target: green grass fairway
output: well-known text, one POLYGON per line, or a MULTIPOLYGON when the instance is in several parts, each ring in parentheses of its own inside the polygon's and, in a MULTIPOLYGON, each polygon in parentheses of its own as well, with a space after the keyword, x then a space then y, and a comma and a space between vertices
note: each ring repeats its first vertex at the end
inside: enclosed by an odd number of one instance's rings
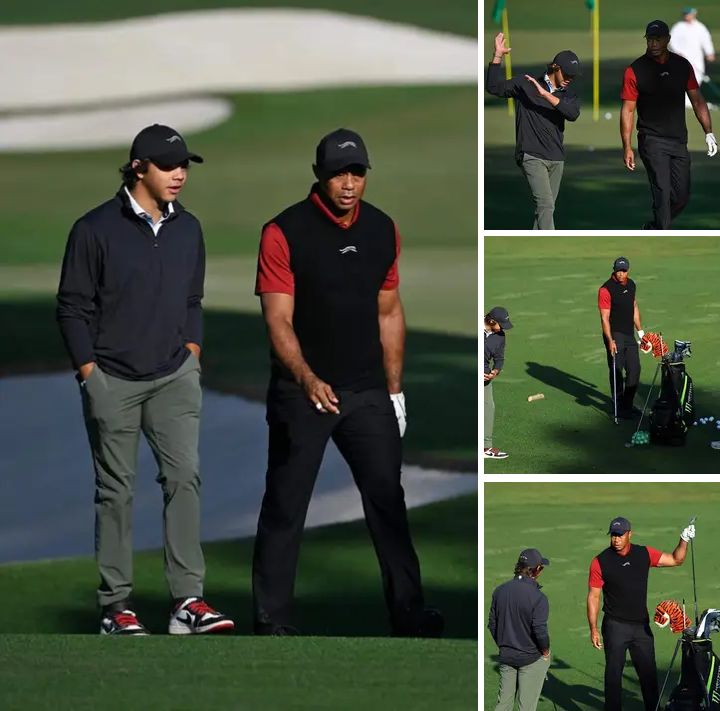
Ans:
MULTIPOLYGON (((564 0, 555 6, 556 12, 546 13, 542 5, 528 0, 508 0, 513 74, 538 73, 558 50, 573 48, 585 64, 584 73, 577 86, 584 107, 578 121, 566 124, 565 136, 566 154, 565 173, 555 212, 555 224, 557 229, 639 229, 650 216, 650 194, 645 171, 637 153, 637 139, 633 137, 637 167, 632 174, 623 166, 619 127, 620 92, 624 68, 645 51, 644 28, 649 20, 660 17, 672 25, 679 17, 679 5, 669 0, 647 3, 601 3, 600 119, 596 123, 592 117, 592 43, 590 31, 590 14, 581 0, 564 0)), ((513 159, 515 136, 514 118, 508 115, 506 102, 484 92, 485 160, 485 229, 528 229, 532 227, 533 211, 527 182, 513 159)), ((691 201, 685 211, 672 225, 677 229, 711 229, 719 226, 714 198, 720 188, 717 166, 706 156, 703 132, 692 111, 687 111, 687 121, 693 165, 691 201)), ((494 35, 501 29, 490 20, 492 2, 484 0, 485 27, 483 65, 491 58, 494 35)), ((714 3, 698 4, 700 18, 716 35, 720 27, 720 6, 714 3)), ((702 90, 708 101, 720 104, 720 93, 705 84, 702 90)), ((720 82, 718 65, 708 64, 708 71, 713 81, 720 82)))
MULTIPOLYGON (((695 560, 699 610, 720 606, 720 565, 714 549, 720 534, 720 521, 716 513, 720 504, 720 484, 659 483, 573 484, 485 484, 484 604, 481 621, 486 627, 492 589, 511 578, 519 552, 526 547, 537 547, 552 562, 539 578, 550 603, 549 627, 553 659, 538 710, 584 711, 603 708, 604 655, 590 645, 586 613, 588 569, 592 558, 608 546, 607 526, 618 515, 629 517, 634 529, 633 542, 671 552, 692 515, 698 514, 695 560)), ((689 617, 694 617, 690 552, 681 568, 650 570, 648 598, 651 619, 657 603, 664 599, 685 600, 689 617)), ((498 686, 497 649, 486 629, 484 663, 484 708, 493 708, 498 686)), ((653 625, 659 681, 665 676, 677 638, 667 629, 659 629, 653 625)), ((623 708, 627 711, 643 709, 637 677, 628 659, 623 684, 625 694, 623 708)), ((680 667, 677 659, 669 686, 676 684, 680 667)), ((716 635, 713 641, 719 649, 716 635)))
MULTIPOLYGON (((692 427, 685 446, 675 448, 652 445, 625 449, 637 423, 623 421, 615 427, 610 416, 612 404, 597 302, 597 289, 609 277, 614 259, 622 254, 629 258, 645 331, 662 331, 669 344, 678 339, 693 341, 693 356, 686 361, 688 372, 694 378, 697 416, 718 416, 719 358, 715 346, 720 315, 720 302, 715 288, 720 238, 664 237, 545 237, 541 239, 509 236, 485 238, 485 311, 498 304, 507 307, 515 327, 507 334, 505 369, 494 385, 496 412, 494 444, 510 453, 508 460, 485 461, 486 473, 552 473, 619 472, 650 473, 718 472, 720 453, 708 447, 711 440, 720 440, 720 432, 713 426, 692 427), (527 403, 527 396, 544 392, 545 400, 527 403)), ((636 403, 641 408, 657 365, 651 356, 641 354, 641 383, 636 403)))
POLYGON ((148 709, 180 711, 241 709, 251 711, 314 709, 391 709, 395 708, 468 710, 477 707, 477 644, 469 641, 409 641, 385 639, 262 638, 232 639, 156 639, 110 640, 87 636, 38 638, 27 635, 6 635, 0 638, 0 658, 4 664, 0 674, 0 700, 4 711, 26 711, 30 709, 60 709, 70 711, 105 709, 148 709))
POLYGON ((98 637, 94 592, 97 576, 92 558, 1 566, 0 571, 0 631, 0 707, 4 709, 54 708, 71 709, 118 708, 190 709, 197 708, 299 709, 304 708, 380 708, 467 709, 476 707, 477 674, 477 496, 468 496, 410 511, 411 525, 422 568, 427 601, 445 612, 448 638, 437 641, 387 639, 386 617, 376 560, 363 521, 307 531, 301 553, 296 591, 296 623, 308 637, 257 639, 249 636, 251 627, 250 574, 252 539, 204 545, 208 572, 206 594, 211 603, 236 618, 236 636, 219 639, 171 639, 166 636, 168 605, 160 551, 135 555, 135 597, 137 610, 151 631, 161 633, 146 640, 105 640, 98 637), (115 696, 120 674, 124 692, 115 696))

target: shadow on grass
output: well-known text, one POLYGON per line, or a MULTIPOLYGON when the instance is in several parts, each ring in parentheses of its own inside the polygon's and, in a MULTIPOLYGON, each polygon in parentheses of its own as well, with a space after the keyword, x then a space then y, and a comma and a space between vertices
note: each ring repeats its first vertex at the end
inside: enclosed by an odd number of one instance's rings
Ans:
MULTIPOLYGON (((568 146, 562 183, 555 211, 555 225, 557 229, 640 229, 643 223, 651 218, 651 202, 648 180, 642 163, 636 154, 637 167, 634 173, 629 173, 622 164, 620 149, 587 150, 577 146, 568 146)), ((531 229, 533 220, 533 211, 530 192, 526 180, 514 162, 513 147, 485 147, 485 229, 531 229)), ((673 229, 717 229, 720 224, 717 209, 717 195, 720 190, 720 176, 708 161, 700 160, 703 154, 693 153, 691 198, 686 209, 673 223, 673 229)))
MULTIPOLYGON (((409 426, 404 445, 406 461, 426 466, 476 472, 478 468, 477 453, 477 342, 476 338, 414 330, 407 334, 404 386, 409 408, 409 426)), ((203 377, 205 386, 221 392, 232 393, 260 401, 264 399, 269 372, 269 354, 264 323, 261 315, 221 310, 206 310, 205 315, 205 338, 203 354, 203 377)), ((0 303, 0 329, 4 335, 0 342, 0 377, 21 373, 45 372, 68 369, 69 363, 55 320, 53 298, 23 301, 9 300, 0 303)))
POLYGON ((597 385, 554 367, 534 362, 526 362, 526 371, 529 376, 549 386, 560 390, 575 398, 575 403, 582 406, 591 407, 605 413, 609 412, 612 405, 611 398, 598 391, 597 385))
MULTIPOLYGON (((317 528, 305 532, 296 582, 293 622, 307 636, 387 636, 389 630, 378 564, 363 521, 317 528)), ((423 575, 426 605, 442 610, 446 620, 446 638, 475 639, 477 634, 477 496, 467 496, 409 511, 410 524, 423 575)), ((78 634, 97 634, 100 626, 94 591, 98 579, 95 564, 91 557, 67 560, 3 566, 0 578, 0 596, 4 601, 0 618, 0 629, 3 633, 78 634)), ((204 544, 207 572, 205 591, 209 603, 234 618, 237 634, 248 635, 252 630, 251 569, 253 538, 204 544)), ((141 620, 154 633, 166 634, 171 603, 165 584, 161 551, 135 553, 133 605, 141 620)))

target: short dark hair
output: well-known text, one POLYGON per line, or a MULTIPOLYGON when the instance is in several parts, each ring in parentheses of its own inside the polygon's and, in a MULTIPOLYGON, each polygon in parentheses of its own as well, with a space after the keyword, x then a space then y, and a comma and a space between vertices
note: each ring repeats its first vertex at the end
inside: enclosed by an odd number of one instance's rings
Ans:
POLYGON ((130 161, 123 165, 119 170, 122 176, 123 185, 129 189, 133 189, 139 180, 137 173, 143 173, 147 172, 149 160, 141 160, 138 166, 133 167, 132 164, 135 161, 130 161))
POLYGON ((514 571, 514 575, 519 576, 535 578, 543 567, 542 565, 535 566, 534 568, 529 567, 526 565, 518 562, 515 567, 514 571))

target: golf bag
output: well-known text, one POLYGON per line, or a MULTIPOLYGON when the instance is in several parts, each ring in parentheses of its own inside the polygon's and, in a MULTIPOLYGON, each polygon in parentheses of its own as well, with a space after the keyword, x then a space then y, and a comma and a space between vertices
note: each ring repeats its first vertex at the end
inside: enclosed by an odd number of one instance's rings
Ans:
POLYGON ((690 628, 683 633, 681 642, 682 650, 680 680, 673 690, 664 711, 720 711, 720 659, 713 653, 712 644, 709 638, 697 638, 693 636, 694 628, 690 628))
POLYGON ((678 446, 684 445, 688 429, 693 423, 695 414, 693 384, 691 377, 686 373, 685 364, 681 361, 675 361, 669 357, 664 357, 661 365, 662 371, 660 390, 660 395, 653 405, 650 416, 650 438, 653 443, 678 446))

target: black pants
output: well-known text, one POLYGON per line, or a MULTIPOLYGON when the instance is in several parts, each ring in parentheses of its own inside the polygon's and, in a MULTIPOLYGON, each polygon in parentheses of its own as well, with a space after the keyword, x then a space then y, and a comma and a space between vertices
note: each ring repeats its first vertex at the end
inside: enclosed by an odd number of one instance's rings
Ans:
MULTIPOLYGON (((640 372, 639 347, 633 336, 618 332, 613 332, 612 336, 617 346, 617 354, 615 360, 616 395, 619 413, 628 412, 632 409, 634 398, 638 388, 640 372)), ((604 337, 609 375, 610 392, 612 398, 614 381, 613 374, 613 360, 607 341, 604 337)))
POLYGON ((269 427, 269 453, 265 492, 260 513, 253 562, 253 593, 256 624, 289 624, 300 544, 306 515, 314 485, 327 443, 331 436, 349 466, 360 493, 366 521, 380 566, 386 603, 392 620, 398 623, 420 613, 423 603, 419 564, 410 536, 403 489, 401 485, 401 441, 392 403, 386 390, 375 389, 357 393, 337 390, 341 415, 319 413, 295 383, 282 383, 268 391, 267 416, 269 427))
POLYGON ((632 623, 624 622, 605 616, 602 623, 602 634, 606 665, 604 681, 605 699, 604 711, 621 711, 622 707, 621 695, 622 685, 622 677, 626 656, 626 651, 630 651, 630 658, 639 678, 643 700, 646 711, 654 711, 658 700, 658 688, 653 635, 648 623, 632 623))
POLYGON ((641 135, 639 139, 638 150, 647 172, 651 190, 654 227, 658 229, 670 229, 672 220, 679 215, 688 203, 690 195, 690 157, 686 144, 658 137, 641 135))

